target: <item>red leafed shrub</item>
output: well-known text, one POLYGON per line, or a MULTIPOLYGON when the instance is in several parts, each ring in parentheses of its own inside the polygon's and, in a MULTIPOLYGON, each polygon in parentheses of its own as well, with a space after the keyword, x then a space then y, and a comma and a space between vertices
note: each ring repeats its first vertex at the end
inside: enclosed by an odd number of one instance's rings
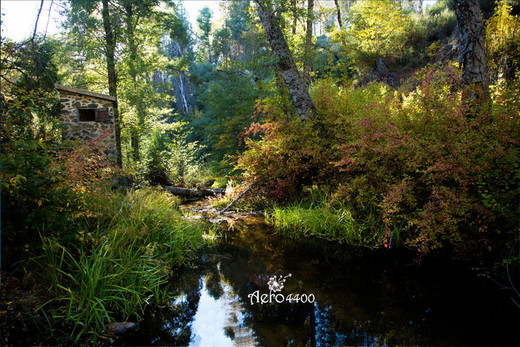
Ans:
POLYGON ((320 81, 314 86, 312 94, 320 119, 325 126, 329 136, 324 140, 319 139, 297 122, 280 122, 273 116, 264 126, 265 134, 262 140, 248 141, 249 149, 240 159, 239 164, 251 175, 270 183, 273 196, 288 198, 296 195, 302 184, 326 185, 335 187, 334 199, 350 206, 354 217, 359 223, 376 215, 385 230, 386 240, 403 243, 422 252, 443 248, 451 248, 463 255, 503 247, 516 236, 519 188, 518 135, 520 102, 518 86, 494 88, 490 107, 484 112, 477 112, 473 106, 461 103, 460 72, 451 66, 432 67, 422 69, 397 91, 381 84, 373 84, 357 89, 336 86, 329 80, 320 81))
POLYGON ((267 99, 263 104, 258 105, 258 110, 266 114, 266 121, 261 125, 254 122, 246 133, 245 139, 248 149, 238 160, 238 168, 245 170, 247 175, 260 183, 256 186, 262 186, 272 199, 280 202, 292 200, 300 196, 304 186, 324 181, 334 173, 330 170, 337 171, 329 162, 331 152, 331 148, 327 145, 312 132, 310 124, 304 124, 298 120, 289 121, 285 120, 279 121, 283 116, 271 100, 267 99), (263 135, 258 139, 259 134, 263 135))
POLYGON ((56 159, 50 165, 50 166, 60 178, 57 185, 71 190, 75 193, 75 202, 80 206, 85 204, 84 200, 87 194, 103 194, 106 190, 107 184, 112 185, 111 179, 117 173, 113 163, 108 156, 104 153, 107 147, 106 139, 111 136, 111 131, 109 130, 99 136, 84 143, 78 144, 71 149, 60 152, 56 159))
POLYGON ((81 216, 89 216, 89 200, 95 199, 106 203, 106 195, 112 184, 111 179, 115 172, 101 153, 103 149, 102 138, 78 145, 68 150, 57 150, 49 144, 29 138, 22 139, 14 138, 6 146, 10 149, 2 153, 2 237, 5 242, 4 251, 5 260, 4 265, 8 266, 25 257, 36 254, 41 246, 40 235, 56 236, 65 242, 76 237, 79 228, 77 222, 81 216))
POLYGON ((482 113, 473 118, 466 116, 472 113, 472 106, 461 104, 458 71, 452 68, 439 69, 431 67, 422 70, 399 91, 391 92, 375 102, 385 107, 374 107, 375 112, 368 112, 355 118, 354 126, 344 134, 349 140, 339 148, 343 158, 335 163, 354 183, 364 178, 361 185, 354 187, 349 198, 366 190, 373 192, 388 234, 392 232, 395 225, 403 226, 401 238, 409 245, 424 252, 444 246, 453 246, 458 251, 465 253, 492 247, 499 247, 504 235, 514 235, 515 216, 518 212, 518 166, 517 155, 519 114, 518 101, 506 95, 506 91, 496 94, 489 113, 482 113))

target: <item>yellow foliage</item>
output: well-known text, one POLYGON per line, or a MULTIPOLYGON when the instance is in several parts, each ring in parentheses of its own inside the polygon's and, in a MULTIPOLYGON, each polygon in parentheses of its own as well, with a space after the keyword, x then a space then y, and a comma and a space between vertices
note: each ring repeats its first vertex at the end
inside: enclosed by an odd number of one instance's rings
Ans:
POLYGON ((516 16, 512 15, 512 8, 506 0, 501 0, 494 15, 487 21, 486 30, 486 45, 488 53, 490 68, 502 74, 506 69, 518 67, 520 63, 520 19, 516 16))

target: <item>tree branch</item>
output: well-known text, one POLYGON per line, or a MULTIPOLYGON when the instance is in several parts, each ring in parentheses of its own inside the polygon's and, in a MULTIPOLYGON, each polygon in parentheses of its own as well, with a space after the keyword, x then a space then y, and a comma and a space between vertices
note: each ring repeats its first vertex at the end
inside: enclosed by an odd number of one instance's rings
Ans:
POLYGON ((44 0, 41 0, 39 11, 38 11, 36 20, 33 34, 31 40, 31 41, 34 45, 34 41, 37 31, 38 24, 40 15, 43 8, 44 2, 44 0))

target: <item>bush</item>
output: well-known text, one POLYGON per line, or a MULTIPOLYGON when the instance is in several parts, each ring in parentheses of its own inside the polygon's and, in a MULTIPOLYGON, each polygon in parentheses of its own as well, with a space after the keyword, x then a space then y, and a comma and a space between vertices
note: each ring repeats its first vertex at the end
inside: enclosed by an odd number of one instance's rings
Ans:
POLYGON ((452 246, 458 251, 466 254, 488 248, 501 247, 502 233, 512 237, 514 221, 511 217, 517 213, 517 203, 513 187, 517 178, 518 166, 515 160, 517 140, 514 135, 518 124, 518 114, 511 99, 501 106, 495 101, 492 114, 480 114, 475 120, 466 116, 470 111, 461 101, 458 89, 458 71, 451 69, 442 70, 431 67, 422 70, 398 93, 391 93, 380 101, 387 103, 385 108, 372 108, 373 112, 361 118, 352 130, 353 137, 339 148, 343 153, 343 159, 336 163, 342 171, 352 176, 350 191, 353 195, 371 193, 378 203, 388 233, 394 224, 405 224, 406 243, 424 252, 445 246, 452 246), (490 191, 496 192, 491 199, 490 191))
POLYGON ((2 217, 5 257, 5 264, 9 267, 12 263, 32 257, 42 249, 38 234, 44 232, 59 238, 64 242, 73 242, 76 234, 78 218, 88 213, 85 198, 90 194, 97 194, 113 184, 111 178, 116 171, 103 157, 99 139, 67 149, 56 149, 49 143, 27 139, 22 144, 14 145, 19 142, 12 139, 10 143, 11 150, 2 155, 2 217))
POLYGON ((175 123, 157 122, 150 128, 150 134, 143 140, 144 153, 142 161, 137 166, 137 176, 140 181, 149 181, 153 184, 157 184, 157 176, 162 177, 166 174, 172 180, 174 184, 181 186, 193 184, 200 182, 207 173, 207 169, 204 164, 205 157, 199 154, 203 151, 203 147, 197 142, 188 142, 186 139, 185 124, 179 122, 175 123))
POLYGON ((501 86, 494 94, 490 111, 477 114, 472 106, 461 104, 460 72, 451 66, 431 66, 421 70, 397 91, 376 83, 357 89, 337 86, 327 79, 315 84, 312 94, 320 119, 326 128, 327 139, 319 139, 297 122, 274 121, 255 127, 265 132, 262 140, 249 140, 249 150, 239 159, 239 165, 255 178, 261 181, 272 196, 292 200, 302 192, 302 184, 327 187, 334 192, 332 199, 349 207, 355 221, 370 218, 373 229, 364 231, 375 235, 380 232, 376 219, 382 223, 385 231, 384 243, 388 243, 398 230, 400 242, 423 252, 444 248, 453 249, 460 254, 476 256, 484 252, 500 253, 514 237, 519 193, 517 156, 519 115, 518 101, 514 96, 518 91, 518 86, 511 88, 501 86))
POLYGON ((289 201, 301 196, 302 187, 306 185, 312 185, 314 181, 322 181, 333 176, 332 167, 326 163, 330 160, 331 148, 314 133, 310 124, 304 124, 299 120, 289 121, 283 113, 284 106, 280 104, 273 98, 267 98, 257 106, 257 112, 263 113, 267 120, 264 124, 253 123, 244 136, 248 149, 238 159, 237 168, 246 172, 246 176, 251 176, 257 183, 256 187, 264 191, 272 199, 279 202, 289 201))

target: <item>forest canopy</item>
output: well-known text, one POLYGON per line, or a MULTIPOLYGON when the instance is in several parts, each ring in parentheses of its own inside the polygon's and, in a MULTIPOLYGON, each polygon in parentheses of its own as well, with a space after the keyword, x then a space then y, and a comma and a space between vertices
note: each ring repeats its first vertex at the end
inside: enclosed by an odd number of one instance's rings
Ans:
POLYGON ((178 209, 171 215, 169 209, 181 202, 163 191, 161 185, 200 190, 206 181, 215 188, 225 188, 231 180, 251 189, 249 207, 264 209, 275 229, 296 236, 313 236, 367 248, 410 248, 420 256, 443 252, 459 258, 483 259, 500 267, 519 260, 509 253, 518 244, 520 79, 520 5, 515 1, 440 0, 428 8, 425 1, 361 0, 354 1, 288 0, 222 1, 218 18, 210 7, 200 10, 193 27, 182 1, 74 0, 62 2, 63 29, 58 35, 34 35, 21 43, 1 38, 1 103, 2 267, 12 272, 30 268, 41 259, 59 311, 67 301, 69 309, 54 315, 67 318, 64 325, 78 335, 76 342, 101 337, 110 309, 82 326, 90 306, 84 310, 60 281, 65 276, 71 288, 82 283, 80 266, 99 266, 111 272, 119 265, 134 276, 127 283, 114 280, 101 289, 107 292, 133 282, 133 294, 122 294, 110 304, 122 319, 143 308, 143 294, 156 291, 174 269, 190 265, 203 242, 204 227, 181 219, 178 209), (105 158, 101 141, 63 141, 58 84, 113 96, 115 162, 105 158), (128 269, 140 259, 145 267, 128 269), (317 226, 319 219, 334 222, 317 226), (158 227, 148 234, 150 224, 158 227))

